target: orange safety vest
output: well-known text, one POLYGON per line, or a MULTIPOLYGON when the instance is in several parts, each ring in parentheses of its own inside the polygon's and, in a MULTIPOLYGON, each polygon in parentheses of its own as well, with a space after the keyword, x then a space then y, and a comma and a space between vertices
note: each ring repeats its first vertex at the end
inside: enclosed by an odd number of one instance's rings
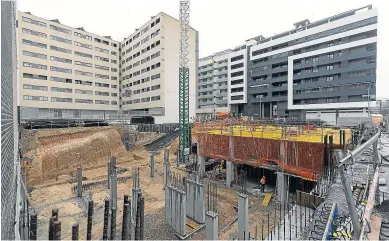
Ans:
POLYGON ((265 178, 261 178, 260 182, 261 184, 265 184, 265 178))

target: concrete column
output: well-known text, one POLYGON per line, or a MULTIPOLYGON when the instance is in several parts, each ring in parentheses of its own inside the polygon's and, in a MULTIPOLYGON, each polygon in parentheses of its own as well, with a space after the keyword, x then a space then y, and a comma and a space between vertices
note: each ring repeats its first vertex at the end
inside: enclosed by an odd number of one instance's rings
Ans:
POLYGON ((284 173, 280 172, 277 172, 277 201, 282 204, 283 204, 286 202, 287 192, 287 177, 284 173))
POLYGON ((170 174, 170 170, 169 153, 169 149, 165 148, 164 151, 164 162, 163 166, 164 170, 163 169, 164 181, 164 188, 166 188, 166 186, 167 186, 170 174))
POLYGON ((197 159, 197 160, 199 167, 200 178, 202 178, 204 176, 205 172, 205 157, 201 156, 198 152, 197 159))
POLYGON ((238 239, 241 240, 248 240, 248 196, 244 194, 239 194, 238 197, 238 239))
POLYGON ((154 169, 155 163, 154 158, 154 154, 151 154, 150 157, 150 177, 154 177, 154 169))
POLYGON ((226 185, 227 187, 231 187, 231 185, 234 180, 234 163, 230 161, 226 161, 226 185))
POLYGON ((77 171, 78 171, 77 174, 77 178, 78 182, 77 189, 78 197, 80 197, 81 199, 82 195, 82 168, 78 168, 77 171))
POLYGON ((206 214, 206 240, 218 240, 218 214, 212 211, 208 211, 206 214))
POLYGON ((273 103, 270 103, 270 119, 274 118, 273 117, 273 103))

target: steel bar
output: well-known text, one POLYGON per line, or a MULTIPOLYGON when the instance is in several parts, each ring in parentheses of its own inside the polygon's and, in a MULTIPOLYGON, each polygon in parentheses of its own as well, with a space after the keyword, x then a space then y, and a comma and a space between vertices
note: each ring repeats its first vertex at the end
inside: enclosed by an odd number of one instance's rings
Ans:
POLYGON ((109 207, 110 203, 108 198, 105 199, 104 212, 104 217, 103 234, 103 240, 108 240, 108 228, 109 212, 109 207))
POLYGON ((93 201, 89 201, 88 204, 88 211, 87 228, 87 233, 86 240, 91 240, 92 238, 92 230, 93 214, 93 203, 94 205, 93 201))
POLYGON ((29 240, 37 240, 37 214, 32 214, 30 217, 30 225, 29 240))

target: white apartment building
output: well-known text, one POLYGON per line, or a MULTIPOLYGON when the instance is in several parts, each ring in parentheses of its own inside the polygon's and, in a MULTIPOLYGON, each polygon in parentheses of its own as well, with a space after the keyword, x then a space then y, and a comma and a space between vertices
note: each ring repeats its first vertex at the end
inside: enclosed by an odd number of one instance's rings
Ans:
POLYGON ((18 12, 18 41, 19 69, 18 73, 19 103, 21 107, 21 119, 60 118, 93 118, 106 119, 116 115, 119 109, 119 42, 114 40, 107 36, 101 36, 87 32, 82 27, 74 28, 62 24, 57 20, 47 20, 33 15, 27 12, 18 12))
MULTIPOLYGON (((164 13, 159 13, 121 42, 121 79, 120 85, 121 101, 120 105, 122 110, 134 120, 138 118, 148 119, 157 124, 162 123, 179 123, 179 62, 180 22, 176 19, 164 13)), ((189 89, 190 117, 195 117, 196 100, 195 93, 198 62, 198 32, 191 27, 188 34, 189 52, 189 89)))
POLYGON ((228 103, 228 80, 229 82, 228 74, 229 58, 231 49, 225 50, 199 60, 198 77, 196 89, 197 89, 197 96, 196 117, 202 119, 211 119, 216 113, 225 112, 229 112, 230 110, 228 103))

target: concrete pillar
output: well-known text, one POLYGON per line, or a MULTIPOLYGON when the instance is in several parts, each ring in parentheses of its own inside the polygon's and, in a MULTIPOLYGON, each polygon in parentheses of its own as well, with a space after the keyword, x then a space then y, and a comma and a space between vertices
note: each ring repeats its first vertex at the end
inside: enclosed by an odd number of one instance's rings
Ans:
POLYGON ((163 166, 164 170, 163 168, 164 182, 164 188, 166 188, 166 186, 167 186, 170 174, 170 170, 169 153, 169 149, 165 148, 164 151, 164 162, 163 166))
POLYGON ((197 159, 197 160, 199 167, 200 178, 202 178, 204 176, 205 172, 205 157, 201 156, 198 152, 197 159))
POLYGON ((155 163, 154 158, 154 154, 151 154, 150 157, 150 177, 154 177, 154 169, 155 163))
POLYGON ((270 103, 270 119, 274 118, 273 117, 273 103, 270 103))
POLYGON ((78 197, 80 197, 81 199, 82 195, 82 168, 78 168, 77 171, 77 178, 78 182, 77 189, 78 197))
POLYGON ((218 240, 218 214, 212 211, 208 211, 206 214, 206 240, 218 240))
POLYGON ((239 194, 238 197, 238 239, 241 240, 248 240, 248 196, 244 194, 239 194))
POLYGON ((282 204, 283 204, 286 202, 287 194, 287 176, 283 173, 281 172, 277 172, 277 201, 282 204))
POLYGON ((226 185, 227 187, 231 187, 232 183, 234 180, 234 163, 230 161, 226 161, 226 185))

